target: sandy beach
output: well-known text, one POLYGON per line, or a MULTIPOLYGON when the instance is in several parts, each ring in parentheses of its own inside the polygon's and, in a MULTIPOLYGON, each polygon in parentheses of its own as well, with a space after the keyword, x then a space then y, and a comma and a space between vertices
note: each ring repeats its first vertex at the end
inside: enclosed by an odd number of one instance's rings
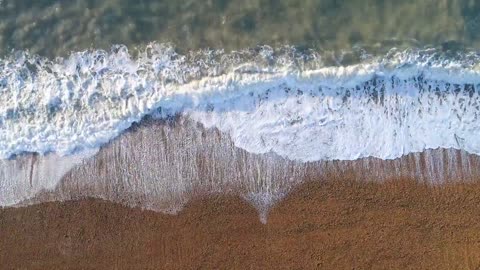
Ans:
POLYGON ((342 181, 307 183, 298 188, 271 210, 266 224, 261 224, 256 210, 237 196, 212 196, 194 199, 178 215, 169 215, 129 208, 109 202, 94 199, 76 201, 47 203, 23 208, 0 209, 0 259, 3 269, 477 269, 480 265, 480 216, 477 211, 480 200, 480 184, 456 184, 433 187, 405 180, 382 183, 360 183, 346 179, 342 181))

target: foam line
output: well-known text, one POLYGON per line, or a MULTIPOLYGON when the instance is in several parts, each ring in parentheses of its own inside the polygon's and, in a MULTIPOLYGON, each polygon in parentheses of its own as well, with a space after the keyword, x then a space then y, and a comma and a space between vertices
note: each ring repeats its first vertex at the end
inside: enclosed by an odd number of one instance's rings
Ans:
POLYGON ((69 155, 76 152, 100 147, 146 116, 167 117, 177 114, 199 121, 207 127, 215 127, 230 135, 235 145, 253 153, 273 152, 289 159, 303 161, 330 160, 352 160, 364 157, 391 159, 410 153, 439 148, 456 148, 480 155, 480 122, 477 117, 480 110, 478 56, 474 53, 466 53, 449 56, 433 50, 392 51, 386 56, 370 58, 351 66, 324 66, 318 54, 303 55, 293 50, 281 53, 266 47, 253 53, 248 51, 228 53, 217 51, 201 51, 179 56, 171 46, 163 44, 152 44, 133 57, 124 46, 114 46, 111 51, 93 50, 73 53, 67 58, 48 59, 19 52, 0 60, 0 157, 7 158, 26 152, 45 154, 69 155))

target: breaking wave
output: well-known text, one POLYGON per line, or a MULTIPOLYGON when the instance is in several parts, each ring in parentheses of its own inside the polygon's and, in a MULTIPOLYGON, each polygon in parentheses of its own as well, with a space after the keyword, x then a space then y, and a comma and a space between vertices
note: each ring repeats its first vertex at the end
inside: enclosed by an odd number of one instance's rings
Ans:
POLYGON ((147 115, 163 118, 180 115, 193 119, 208 127, 215 127, 230 135, 235 145, 253 153, 273 152, 281 156, 300 161, 331 160, 351 160, 370 156, 385 159, 396 158, 409 153, 438 148, 456 148, 480 155, 480 92, 479 56, 476 52, 444 53, 434 49, 424 49, 401 51, 394 50, 381 57, 363 55, 358 63, 347 65, 328 65, 322 53, 296 50, 290 47, 275 49, 267 47, 228 53, 218 51, 204 50, 181 55, 171 46, 166 44, 152 44, 141 50, 131 53, 123 46, 114 46, 111 51, 93 50, 72 53, 69 57, 50 59, 21 52, 16 52, 0 60, 0 158, 7 158, 26 152, 45 154, 50 152, 65 155, 102 146, 147 115))

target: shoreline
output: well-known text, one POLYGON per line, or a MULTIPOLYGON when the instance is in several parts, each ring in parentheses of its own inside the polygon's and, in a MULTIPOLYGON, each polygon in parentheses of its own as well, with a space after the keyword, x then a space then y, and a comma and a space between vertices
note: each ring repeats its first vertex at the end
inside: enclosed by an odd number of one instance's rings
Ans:
POLYGON ((286 159, 272 153, 262 154, 253 154, 235 146, 229 136, 215 129, 208 129, 190 120, 181 117, 168 121, 145 119, 111 142, 90 157, 74 156, 63 158, 52 156, 27 155, 0 164, 0 178, 6 178, 0 190, 0 201, 12 198, 10 205, 21 206, 50 201, 76 200, 91 197, 166 213, 177 213, 192 198, 213 194, 227 194, 244 198, 257 209, 262 220, 266 219, 270 208, 297 186, 310 181, 328 181, 334 179, 381 182, 399 179, 411 179, 433 185, 440 185, 452 182, 476 182, 480 177, 480 157, 459 150, 449 149, 439 149, 410 154, 394 160, 383 160, 375 158, 367 158, 351 161, 335 161, 299 162, 286 159))

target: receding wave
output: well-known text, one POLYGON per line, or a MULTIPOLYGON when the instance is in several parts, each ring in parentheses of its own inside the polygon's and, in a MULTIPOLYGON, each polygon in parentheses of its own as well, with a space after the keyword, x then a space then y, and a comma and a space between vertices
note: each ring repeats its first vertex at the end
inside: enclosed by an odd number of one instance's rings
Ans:
POLYGON ((114 46, 111 51, 93 50, 72 53, 68 58, 47 59, 20 51, 0 60, 0 156, 5 159, 24 152, 45 153, 54 152, 60 155, 68 155, 74 152, 97 148, 108 142, 147 115, 164 118, 181 115, 230 135, 235 145, 253 153, 273 152, 289 159, 303 161, 330 160, 351 160, 364 157, 393 159, 409 153, 438 148, 455 148, 480 155, 479 119, 480 105, 480 81, 479 56, 474 52, 448 54, 432 49, 400 51, 392 50, 389 54, 379 57, 365 55, 363 60, 352 65, 336 66, 324 64, 322 53, 297 51, 293 48, 273 49, 268 47, 229 53, 205 50, 182 55, 176 53, 172 46, 163 44, 152 44, 132 54, 123 46, 114 46))

